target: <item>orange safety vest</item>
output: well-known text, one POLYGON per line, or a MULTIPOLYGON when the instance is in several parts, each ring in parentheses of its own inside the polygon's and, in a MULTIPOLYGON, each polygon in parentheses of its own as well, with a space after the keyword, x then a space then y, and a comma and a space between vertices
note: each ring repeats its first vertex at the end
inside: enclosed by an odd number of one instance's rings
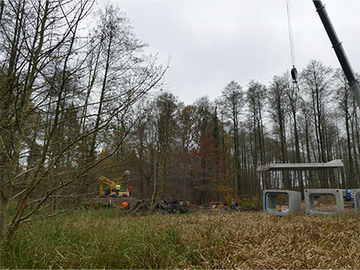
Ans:
POLYGON ((124 210, 129 204, 125 201, 121 204, 121 205, 124 210))

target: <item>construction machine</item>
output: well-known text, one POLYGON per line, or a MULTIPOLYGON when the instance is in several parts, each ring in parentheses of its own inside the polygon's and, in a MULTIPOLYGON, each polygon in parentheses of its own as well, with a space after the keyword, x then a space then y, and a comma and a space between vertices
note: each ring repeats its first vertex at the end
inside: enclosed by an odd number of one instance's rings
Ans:
POLYGON ((126 190, 118 189, 115 187, 117 186, 115 182, 101 175, 100 175, 98 179, 99 181, 99 197, 129 197, 129 192, 126 188, 126 190), (104 185, 110 186, 109 187, 104 189, 104 185))

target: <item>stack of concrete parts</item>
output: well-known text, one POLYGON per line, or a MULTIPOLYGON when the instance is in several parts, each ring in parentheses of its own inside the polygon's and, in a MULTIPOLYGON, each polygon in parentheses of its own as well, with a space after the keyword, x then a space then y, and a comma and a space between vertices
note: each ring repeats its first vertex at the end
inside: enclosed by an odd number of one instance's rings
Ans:
MULTIPOLYGON (((336 213, 342 213, 344 210, 344 204, 343 197, 346 192, 345 190, 337 189, 305 189, 305 206, 307 214, 318 214, 322 215, 336 213), (325 194, 326 195, 330 195, 335 198, 336 208, 334 211, 324 211, 317 208, 315 204, 315 199, 325 194)), ((264 206, 264 212, 280 215, 287 215, 291 213, 299 213, 301 210, 301 193, 287 190, 264 190, 263 200, 264 206), (288 201, 288 208, 283 211, 279 211, 277 208, 277 200, 282 198, 280 197, 287 197, 288 201)), ((314 170, 326 170, 339 168, 343 168, 345 164, 340 160, 336 159, 326 163, 293 163, 273 164, 263 165, 258 167, 257 170, 262 172, 269 171, 291 171, 314 170)), ((355 197, 355 204, 357 205, 356 198, 355 197)))
MULTIPOLYGON (((342 189, 305 189, 304 192, 306 214, 311 215, 320 215, 339 214, 344 213, 345 209, 344 204, 344 196, 345 198, 348 190, 342 189)), ((293 213, 301 213, 301 193, 299 192, 287 190, 263 190, 263 206, 264 212, 283 216, 293 213), (286 207, 283 209, 279 210, 277 206, 286 207), (281 199, 286 202, 279 203, 281 199)), ((354 200, 352 206, 355 205, 356 213, 360 213, 360 190, 357 189, 352 190, 354 200)))

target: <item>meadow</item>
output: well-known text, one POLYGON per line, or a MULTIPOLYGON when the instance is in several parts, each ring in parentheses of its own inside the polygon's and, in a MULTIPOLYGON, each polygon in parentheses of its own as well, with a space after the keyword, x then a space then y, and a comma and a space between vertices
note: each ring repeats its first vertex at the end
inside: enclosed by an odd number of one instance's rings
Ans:
POLYGON ((199 212, 182 215, 159 214, 151 215, 129 215, 118 209, 84 210, 74 211, 54 218, 35 222, 24 226, 17 232, 12 242, 2 250, 0 268, 32 269, 57 268, 77 269, 82 268, 92 269, 107 268, 126 269, 203 268, 255 268, 259 269, 274 268, 360 268, 360 218, 355 215, 315 216, 295 215, 280 217, 259 212, 199 212))

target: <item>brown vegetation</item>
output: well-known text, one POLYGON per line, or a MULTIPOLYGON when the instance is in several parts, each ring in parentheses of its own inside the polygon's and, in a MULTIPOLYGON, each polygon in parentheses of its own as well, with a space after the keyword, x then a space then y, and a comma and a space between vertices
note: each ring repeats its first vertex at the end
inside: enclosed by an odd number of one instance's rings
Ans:
MULTIPOLYGON (((184 220, 184 228, 187 232, 193 226, 194 237, 199 241, 209 240, 209 250, 213 251, 211 259, 205 261, 203 266, 207 268, 309 268, 360 268, 358 249, 360 251, 360 244, 359 239, 360 233, 359 218, 354 216, 338 217, 327 217, 299 216, 278 217, 261 213, 240 213, 238 214, 228 214, 212 216, 203 216, 195 223, 203 225, 198 226, 184 220)), ((191 237, 188 233, 187 237, 191 237)))
POLYGON ((109 268, 147 269, 188 268, 213 269, 217 268, 236 269, 260 269, 283 268, 301 269, 320 268, 359 268, 360 233, 359 216, 352 215, 336 216, 316 216, 295 215, 280 217, 259 212, 209 212, 180 215, 145 215, 141 216, 123 215, 120 209, 104 209, 93 211, 77 211, 62 218, 58 217, 48 222, 42 221, 20 230, 11 245, 7 247, 3 257, 1 267, 18 268, 109 268))

